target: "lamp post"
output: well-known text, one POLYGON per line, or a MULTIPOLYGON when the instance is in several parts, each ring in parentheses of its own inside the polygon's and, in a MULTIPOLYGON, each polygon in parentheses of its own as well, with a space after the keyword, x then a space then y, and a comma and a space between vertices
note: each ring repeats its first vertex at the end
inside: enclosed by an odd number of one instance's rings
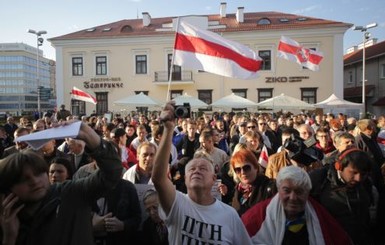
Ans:
POLYGON ((354 25, 353 30, 361 31, 363 34, 363 46, 362 50, 363 50, 362 71, 362 99, 363 109, 362 118, 365 118, 366 114, 366 104, 365 99, 366 95, 365 82, 366 84, 365 77, 366 79, 365 72, 365 67, 366 61, 365 48, 366 42, 369 38, 371 33, 367 32, 368 29, 373 28, 377 26, 377 23, 372 23, 365 26, 355 26, 354 25))
POLYGON ((42 46, 44 41, 45 40, 41 37, 43 34, 47 34, 47 31, 44 30, 36 31, 32 29, 29 29, 28 32, 29 33, 36 35, 37 44, 36 59, 36 63, 37 74, 36 72, 37 80, 37 104, 38 108, 37 108, 39 116, 40 119, 41 115, 41 109, 40 92, 41 88, 40 87, 40 80, 39 61, 39 46, 42 46))

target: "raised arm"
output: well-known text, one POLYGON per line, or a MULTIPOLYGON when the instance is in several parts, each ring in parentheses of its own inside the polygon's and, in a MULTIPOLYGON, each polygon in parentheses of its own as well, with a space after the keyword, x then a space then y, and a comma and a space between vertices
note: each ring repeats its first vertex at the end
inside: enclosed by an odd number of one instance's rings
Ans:
POLYGON ((76 184, 78 190, 84 193, 84 198, 94 200, 92 199, 98 198, 107 191, 110 190, 116 186, 121 178, 122 171, 122 167, 120 155, 118 154, 117 147, 113 143, 101 139, 99 135, 93 129, 83 122, 81 125, 79 133, 77 138, 85 141, 86 145, 85 151, 96 161, 98 166, 96 173, 76 184))
POLYGON ((174 112, 174 108, 172 102, 168 102, 165 107, 160 116, 161 119, 164 125, 164 131, 159 144, 155 158, 154 163, 152 174, 152 180, 157 191, 159 196, 159 200, 164 212, 168 215, 174 202, 176 195, 176 190, 171 181, 168 177, 169 159, 172 141, 173 132, 175 125, 174 112))

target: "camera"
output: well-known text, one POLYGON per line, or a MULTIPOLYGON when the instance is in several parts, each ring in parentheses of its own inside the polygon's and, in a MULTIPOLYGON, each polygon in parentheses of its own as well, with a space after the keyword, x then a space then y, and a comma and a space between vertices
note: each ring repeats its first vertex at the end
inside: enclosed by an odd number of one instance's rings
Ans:
POLYGON ((308 138, 310 139, 304 140, 298 136, 292 134, 290 138, 286 139, 284 145, 282 146, 290 152, 288 154, 290 159, 292 159, 301 164, 308 166, 312 163, 316 161, 319 161, 323 159, 323 155, 322 151, 318 150, 317 148, 313 147, 316 142, 315 138, 313 137, 308 138))
POLYGON ((183 106, 177 105, 174 106, 174 113, 176 118, 190 118, 191 116, 191 107, 189 103, 183 103, 183 106))

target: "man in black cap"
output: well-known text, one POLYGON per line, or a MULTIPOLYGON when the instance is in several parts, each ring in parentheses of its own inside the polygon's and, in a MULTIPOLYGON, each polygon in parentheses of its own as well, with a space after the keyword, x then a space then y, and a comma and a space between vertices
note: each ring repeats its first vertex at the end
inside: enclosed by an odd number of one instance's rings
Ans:
POLYGON ((63 103, 60 107, 61 109, 56 113, 56 117, 57 121, 63 120, 65 121, 67 117, 71 115, 70 111, 69 111, 65 109, 65 105, 63 103))

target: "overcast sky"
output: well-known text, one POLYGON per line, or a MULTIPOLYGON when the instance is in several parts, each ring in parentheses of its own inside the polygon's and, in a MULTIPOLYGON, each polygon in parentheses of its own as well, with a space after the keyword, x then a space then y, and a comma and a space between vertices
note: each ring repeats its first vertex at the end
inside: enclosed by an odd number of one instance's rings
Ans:
MULTIPOLYGON (((125 19, 142 18, 142 12, 149 12, 152 18, 196 14, 218 14, 220 3, 226 1, 210 0, 112 0, 105 1, 85 0, 15 0, 11 1, 1 0, 0 31, 0 43, 17 42, 36 46, 36 35, 27 33, 27 29, 44 30, 48 32, 44 37, 51 38, 84 29, 125 19)), ((366 25, 377 21, 378 27, 369 30, 373 36, 381 41, 385 40, 385 0, 304 0, 300 1, 296 0, 227 0, 227 12, 235 14, 237 7, 244 7, 246 12, 274 11, 340 21, 357 25, 366 25)), ((362 42, 362 32, 349 30, 344 35, 344 49, 362 42)), ((55 60, 55 51, 47 40, 42 47, 45 57, 55 60)))

